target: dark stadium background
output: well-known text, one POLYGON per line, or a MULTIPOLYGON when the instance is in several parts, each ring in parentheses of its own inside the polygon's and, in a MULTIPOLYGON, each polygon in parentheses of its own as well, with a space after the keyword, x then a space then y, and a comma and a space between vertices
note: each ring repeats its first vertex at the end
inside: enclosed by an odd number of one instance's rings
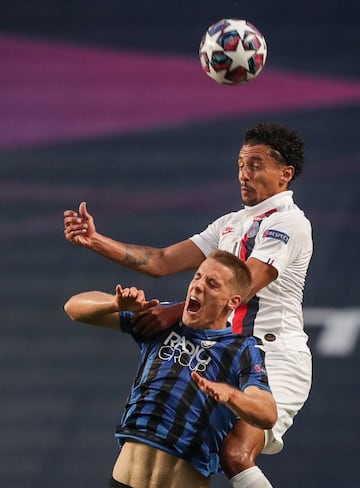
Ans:
MULTIPOLYGON (((0 195, 1 253, 0 486, 15 488, 105 487, 118 451, 113 436, 139 356, 130 338, 72 323, 63 312, 63 303, 71 294, 90 289, 112 290, 117 282, 142 286, 152 295, 163 299, 183 299, 188 274, 155 280, 123 269, 87 251, 75 247, 63 239, 62 212, 86 199, 101 232, 131 242, 164 245, 190 236, 220 214, 240 207, 235 161, 245 128, 259 121, 275 121, 297 127, 307 142, 307 167, 295 186, 296 200, 313 222, 315 247, 304 300, 306 323, 314 356, 314 380, 310 399, 286 436, 285 450, 277 456, 259 458, 259 463, 277 488, 359 487, 359 305, 360 174, 359 129, 360 122, 359 1, 250 2, 202 0, 187 2, 100 0, 5 0, 0 7, 0 195), (269 49, 268 62, 259 79, 244 87, 220 87, 201 73, 196 54, 201 35, 208 25, 224 17, 248 18, 266 35, 269 49)), ((212 487, 229 486, 221 476, 212 481, 212 487)))

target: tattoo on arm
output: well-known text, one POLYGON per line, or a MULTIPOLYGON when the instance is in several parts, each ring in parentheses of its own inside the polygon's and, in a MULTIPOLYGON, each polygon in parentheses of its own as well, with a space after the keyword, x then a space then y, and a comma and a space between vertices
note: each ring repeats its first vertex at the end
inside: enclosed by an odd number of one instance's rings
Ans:
POLYGON ((124 260, 124 265, 125 265, 131 268, 139 268, 142 266, 146 266, 150 261, 153 255, 153 253, 151 249, 145 248, 141 257, 136 257, 134 251, 133 252, 134 248, 133 246, 126 246, 126 256, 124 260))

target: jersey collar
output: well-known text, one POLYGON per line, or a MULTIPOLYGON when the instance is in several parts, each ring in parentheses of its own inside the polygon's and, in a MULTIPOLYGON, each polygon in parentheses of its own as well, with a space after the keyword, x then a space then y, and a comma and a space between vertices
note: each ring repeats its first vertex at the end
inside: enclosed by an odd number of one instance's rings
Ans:
POLYGON ((248 206, 244 205, 244 210, 248 216, 254 216, 259 215, 265 213, 270 210, 275 208, 276 209, 282 208, 288 205, 293 203, 293 191, 287 190, 282 192, 278 193, 254 206, 248 206))

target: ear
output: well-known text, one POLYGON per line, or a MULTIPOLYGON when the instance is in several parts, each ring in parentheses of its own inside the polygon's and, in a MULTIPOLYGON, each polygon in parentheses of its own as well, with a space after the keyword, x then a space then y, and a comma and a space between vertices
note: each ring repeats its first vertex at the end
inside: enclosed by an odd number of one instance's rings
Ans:
POLYGON ((227 304, 227 308, 232 311, 234 310, 240 305, 241 301, 241 296, 239 295, 234 295, 229 299, 227 304))
POLYGON ((283 166, 282 171, 282 175, 280 179, 280 183, 288 185, 293 178, 295 173, 295 169, 294 166, 283 166))

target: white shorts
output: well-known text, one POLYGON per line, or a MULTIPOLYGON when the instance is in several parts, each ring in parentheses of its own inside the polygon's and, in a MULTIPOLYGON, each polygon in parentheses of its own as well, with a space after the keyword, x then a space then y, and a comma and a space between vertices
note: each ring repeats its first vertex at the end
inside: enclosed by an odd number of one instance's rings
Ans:
POLYGON ((302 407, 308 397, 311 385, 312 375, 312 359, 310 353, 293 351, 289 352, 267 351, 265 355, 265 364, 267 369, 270 386, 277 405, 278 413, 278 420, 272 429, 265 431, 265 445, 262 453, 267 454, 276 454, 282 450, 284 443, 282 438, 285 433, 292 425, 294 417, 302 407))

